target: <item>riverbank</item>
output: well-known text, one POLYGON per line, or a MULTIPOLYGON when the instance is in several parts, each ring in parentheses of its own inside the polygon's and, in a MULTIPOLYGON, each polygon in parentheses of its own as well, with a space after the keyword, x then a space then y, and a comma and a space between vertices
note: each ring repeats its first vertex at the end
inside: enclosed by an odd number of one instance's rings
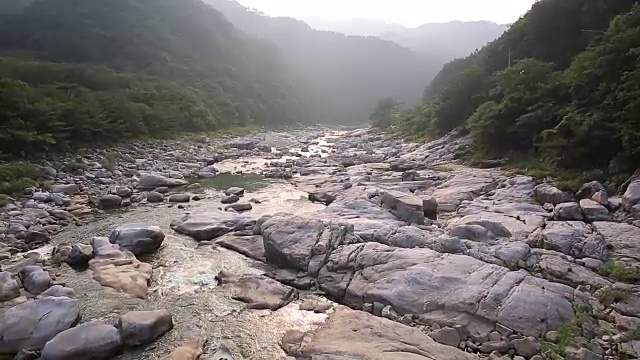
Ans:
MULTIPOLYGON (((208 139, 196 142, 161 141, 156 146, 133 144, 112 150, 119 156, 111 170, 99 162, 108 152, 82 155, 88 167, 67 172, 57 165, 54 183, 63 193, 35 191, 29 200, 15 201, 0 212, 3 223, 0 298, 8 300, 0 311, 1 325, 11 316, 53 335, 71 331, 32 319, 21 307, 36 306, 59 315, 116 326, 129 311, 166 310, 172 317, 172 331, 152 322, 150 333, 164 333, 144 340, 144 346, 130 347, 114 341, 111 349, 119 359, 158 359, 189 341, 207 337, 209 344, 192 343, 193 352, 204 351, 203 359, 218 359, 227 351, 235 358, 276 359, 348 356, 361 359, 417 358, 458 359, 534 359, 560 357, 580 359, 634 357, 639 319, 637 276, 640 231, 631 211, 635 194, 617 197, 596 183, 587 184, 578 194, 570 194, 531 178, 497 169, 478 169, 461 165, 454 155, 462 140, 446 138, 420 145, 363 130, 335 131, 320 129, 285 133, 267 133, 229 139, 208 139), (79 310, 46 307, 39 298, 53 284, 63 285, 79 310), (25 274, 25 265, 37 266, 39 290, 25 274), (111 236, 112 246, 91 238, 111 236)), ((0 334, 24 332, 22 341, 0 340, 0 354, 28 345, 32 328, 9 329, 0 325, 0 334)), ((90 353, 103 334, 96 332, 97 337, 75 345, 90 353)))

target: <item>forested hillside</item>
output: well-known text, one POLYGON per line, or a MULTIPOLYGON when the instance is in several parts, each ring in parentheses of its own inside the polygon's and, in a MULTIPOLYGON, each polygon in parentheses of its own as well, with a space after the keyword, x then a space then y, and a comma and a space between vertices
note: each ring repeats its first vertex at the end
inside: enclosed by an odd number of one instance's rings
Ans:
POLYGON ((217 11, 198 0, 44 0, 28 1, 13 0, 13 6, 0 9, 0 78, 0 152, 68 149, 80 145, 152 135, 157 136, 183 131, 211 130, 232 125, 261 125, 272 126, 317 121, 303 95, 293 84, 282 65, 278 51, 272 44, 243 35, 217 11))
POLYGON ((423 104, 404 114, 398 128, 405 135, 436 137, 457 128, 470 132, 476 142, 469 154, 474 157, 508 157, 514 159, 535 159, 554 166, 583 171, 598 169, 610 174, 629 172, 640 166, 640 34, 640 7, 632 0, 541 0, 500 38, 466 58, 448 63, 425 91, 423 104))
POLYGON ((251 11, 233 0, 206 0, 223 13, 234 25, 250 34, 269 40, 278 46, 291 69, 302 78, 316 99, 327 105, 321 111, 342 123, 365 120, 378 100, 390 96, 409 105, 418 104, 424 85, 430 81, 440 68, 442 63, 430 57, 422 56, 395 43, 372 37, 348 36, 328 31, 319 31, 311 28, 303 22, 289 18, 273 18, 251 11))

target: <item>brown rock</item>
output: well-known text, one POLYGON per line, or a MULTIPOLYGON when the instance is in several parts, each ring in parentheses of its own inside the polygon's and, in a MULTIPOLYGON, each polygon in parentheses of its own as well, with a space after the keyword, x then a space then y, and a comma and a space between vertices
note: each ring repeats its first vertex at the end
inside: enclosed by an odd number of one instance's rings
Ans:
POLYGON ((206 339, 198 339, 193 341, 188 342, 181 346, 177 348, 172 352, 168 355, 162 358, 162 360, 197 360, 204 352, 204 347, 207 341, 206 339))

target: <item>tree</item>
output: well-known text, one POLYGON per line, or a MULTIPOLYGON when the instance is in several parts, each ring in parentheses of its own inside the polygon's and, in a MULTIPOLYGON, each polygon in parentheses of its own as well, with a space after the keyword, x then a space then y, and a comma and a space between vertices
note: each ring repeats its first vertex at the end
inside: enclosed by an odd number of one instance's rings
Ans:
POLYGON ((399 107, 403 103, 395 101, 392 97, 389 97, 379 100, 377 104, 369 118, 373 123, 373 127, 386 128, 393 125, 397 123, 399 118, 399 107))

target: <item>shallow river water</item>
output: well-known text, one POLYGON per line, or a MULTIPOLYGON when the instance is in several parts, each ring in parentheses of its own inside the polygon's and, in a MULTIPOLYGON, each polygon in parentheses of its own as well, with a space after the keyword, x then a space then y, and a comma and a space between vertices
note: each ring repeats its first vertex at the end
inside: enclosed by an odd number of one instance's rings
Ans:
MULTIPOLYGON (((188 213, 204 213, 222 208, 222 190, 232 186, 244 187, 246 191, 242 201, 257 200, 249 214, 254 217, 286 211, 301 216, 311 216, 325 206, 308 201, 306 192, 299 190, 288 181, 268 179, 248 173, 261 168, 269 161, 284 161, 295 157, 285 156, 278 159, 243 158, 223 161, 215 166, 222 172, 214 179, 197 179, 204 189, 197 194, 204 199, 185 204, 183 209, 168 204, 148 205, 121 212, 106 213, 102 218, 81 227, 69 227, 54 239, 55 244, 82 242, 87 243, 93 236, 108 236, 113 228, 126 223, 143 223, 160 226, 167 235, 160 250, 152 256, 141 260, 150 262, 154 269, 150 294, 147 299, 137 299, 101 286, 92 279, 91 271, 78 272, 63 264, 57 277, 75 290, 80 300, 83 319, 100 320, 115 322, 120 315, 132 310, 167 309, 173 316, 175 328, 148 346, 126 351, 117 359, 159 359, 184 342, 203 337, 208 338, 207 352, 200 359, 223 359, 214 352, 222 344, 231 351, 235 359, 276 359, 287 358, 278 343, 287 330, 308 330, 315 324, 321 323, 328 315, 298 310, 298 304, 302 299, 316 296, 312 294, 302 294, 301 299, 275 311, 247 310, 245 304, 231 299, 231 294, 216 284, 215 276, 223 269, 237 274, 262 273, 267 270, 266 265, 224 248, 211 246, 200 246, 191 238, 177 234, 169 228, 170 221, 188 213)), ((334 133, 313 143, 301 156, 326 156, 331 149, 330 139, 340 135, 334 133)), ((50 251, 49 246, 41 251, 50 251)))

